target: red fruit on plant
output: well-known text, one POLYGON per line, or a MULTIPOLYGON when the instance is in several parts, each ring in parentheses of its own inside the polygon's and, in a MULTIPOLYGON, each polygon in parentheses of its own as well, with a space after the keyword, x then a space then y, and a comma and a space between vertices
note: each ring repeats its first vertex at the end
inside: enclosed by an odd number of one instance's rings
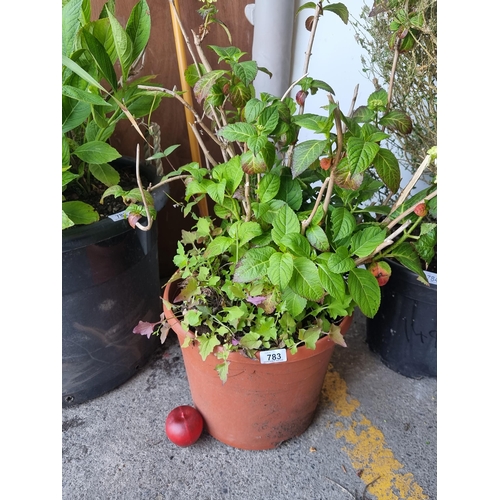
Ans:
POLYGON ((415 206, 414 211, 414 212, 417 216, 422 217, 426 216, 428 213, 428 211, 425 202, 422 202, 415 206))
POLYGON ((199 411, 193 407, 186 405, 175 407, 168 415, 165 424, 165 429, 167 436, 171 442, 181 447, 186 447, 195 443, 199 438, 202 432, 204 423, 203 418, 199 411))
POLYGON ((305 103, 306 98, 308 94, 309 93, 303 90, 301 90, 297 92, 296 97, 296 102, 301 106, 303 106, 305 103))
POLYGON ((392 271, 389 265, 385 262, 373 262, 368 266, 368 270, 374 275, 378 282, 379 286, 384 286, 388 282, 391 275, 392 271))

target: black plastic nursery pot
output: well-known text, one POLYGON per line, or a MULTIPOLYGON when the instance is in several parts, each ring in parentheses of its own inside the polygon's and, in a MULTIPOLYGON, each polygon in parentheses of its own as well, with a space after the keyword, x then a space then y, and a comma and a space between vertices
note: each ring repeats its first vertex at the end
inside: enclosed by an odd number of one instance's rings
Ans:
MULTIPOLYGON (((147 232, 131 228, 126 220, 106 218, 88 226, 76 226, 63 231, 62 242, 62 397, 63 407, 73 406, 95 398, 114 389, 132 377, 149 359, 159 344, 155 337, 149 338, 131 333, 138 320, 157 322, 162 309, 160 280, 158 264, 157 225, 147 232)), ((157 211, 164 207, 167 198, 164 190, 153 194, 157 211)), ((122 158, 117 163, 123 168, 135 168, 135 159, 122 158)), ((149 170, 149 177, 153 180, 155 175, 149 170)), ((146 224, 145 218, 141 223, 146 224)))
POLYGON ((437 275, 431 275, 430 286, 425 285, 417 280, 417 275, 395 261, 389 261, 392 271, 391 277, 385 286, 381 286, 381 304, 379 310, 373 319, 367 319, 367 341, 370 349, 379 354, 382 362, 394 371, 410 378, 437 377, 437 275))

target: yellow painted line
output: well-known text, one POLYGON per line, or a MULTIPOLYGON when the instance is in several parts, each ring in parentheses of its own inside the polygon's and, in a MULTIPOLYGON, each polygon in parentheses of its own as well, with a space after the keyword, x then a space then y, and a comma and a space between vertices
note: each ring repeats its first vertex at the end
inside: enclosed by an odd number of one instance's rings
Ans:
POLYGON ((417 484, 412 474, 399 472, 404 466, 395 458, 393 453, 386 444, 383 433, 378 429, 359 411, 360 402, 348 395, 345 381, 335 372, 328 370, 323 387, 323 396, 326 401, 332 404, 336 415, 344 418, 345 423, 338 421, 335 425, 336 438, 345 440, 346 446, 341 449, 346 452, 354 469, 362 470, 361 479, 368 485, 377 478, 379 478, 367 488, 367 493, 379 500, 425 500, 429 497, 423 493, 423 489, 417 484))

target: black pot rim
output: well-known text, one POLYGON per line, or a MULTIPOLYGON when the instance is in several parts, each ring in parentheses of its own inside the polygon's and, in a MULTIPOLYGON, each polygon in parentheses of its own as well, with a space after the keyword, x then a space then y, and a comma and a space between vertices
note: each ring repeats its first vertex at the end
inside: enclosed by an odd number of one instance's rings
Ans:
MULTIPOLYGON (((109 216, 91 224, 73 226, 62 231, 62 253, 70 251, 93 244, 95 244, 133 229, 126 219, 114 221, 109 216)), ((151 192, 154 200, 155 210, 158 212, 166 205, 168 189, 163 190, 159 189, 151 192)), ((140 166, 141 172, 154 183, 158 182, 162 177, 157 175, 155 167, 151 164, 142 163, 140 166)), ((122 164, 120 165, 135 168, 135 158, 123 156, 120 158, 109 163, 112 165, 122 164)), ((146 225, 146 218, 141 218, 140 222, 146 225)))

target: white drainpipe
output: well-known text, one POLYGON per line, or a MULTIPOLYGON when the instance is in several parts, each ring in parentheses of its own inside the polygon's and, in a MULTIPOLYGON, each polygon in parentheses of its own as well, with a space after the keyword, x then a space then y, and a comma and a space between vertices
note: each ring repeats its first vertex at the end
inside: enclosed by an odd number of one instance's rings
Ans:
POLYGON ((257 97, 262 91, 281 97, 290 85, 292 57, 292 44, 294 29, 295 0, 255 0, 255 4, 250 4, 245 7, 245 14, 250 23, 254 25, 254 30, 252 50, 252 59, 256 61, 259 66, 267 68, 272 74, 272 79, 265 73, 259 72, 254 82, 257 97))

